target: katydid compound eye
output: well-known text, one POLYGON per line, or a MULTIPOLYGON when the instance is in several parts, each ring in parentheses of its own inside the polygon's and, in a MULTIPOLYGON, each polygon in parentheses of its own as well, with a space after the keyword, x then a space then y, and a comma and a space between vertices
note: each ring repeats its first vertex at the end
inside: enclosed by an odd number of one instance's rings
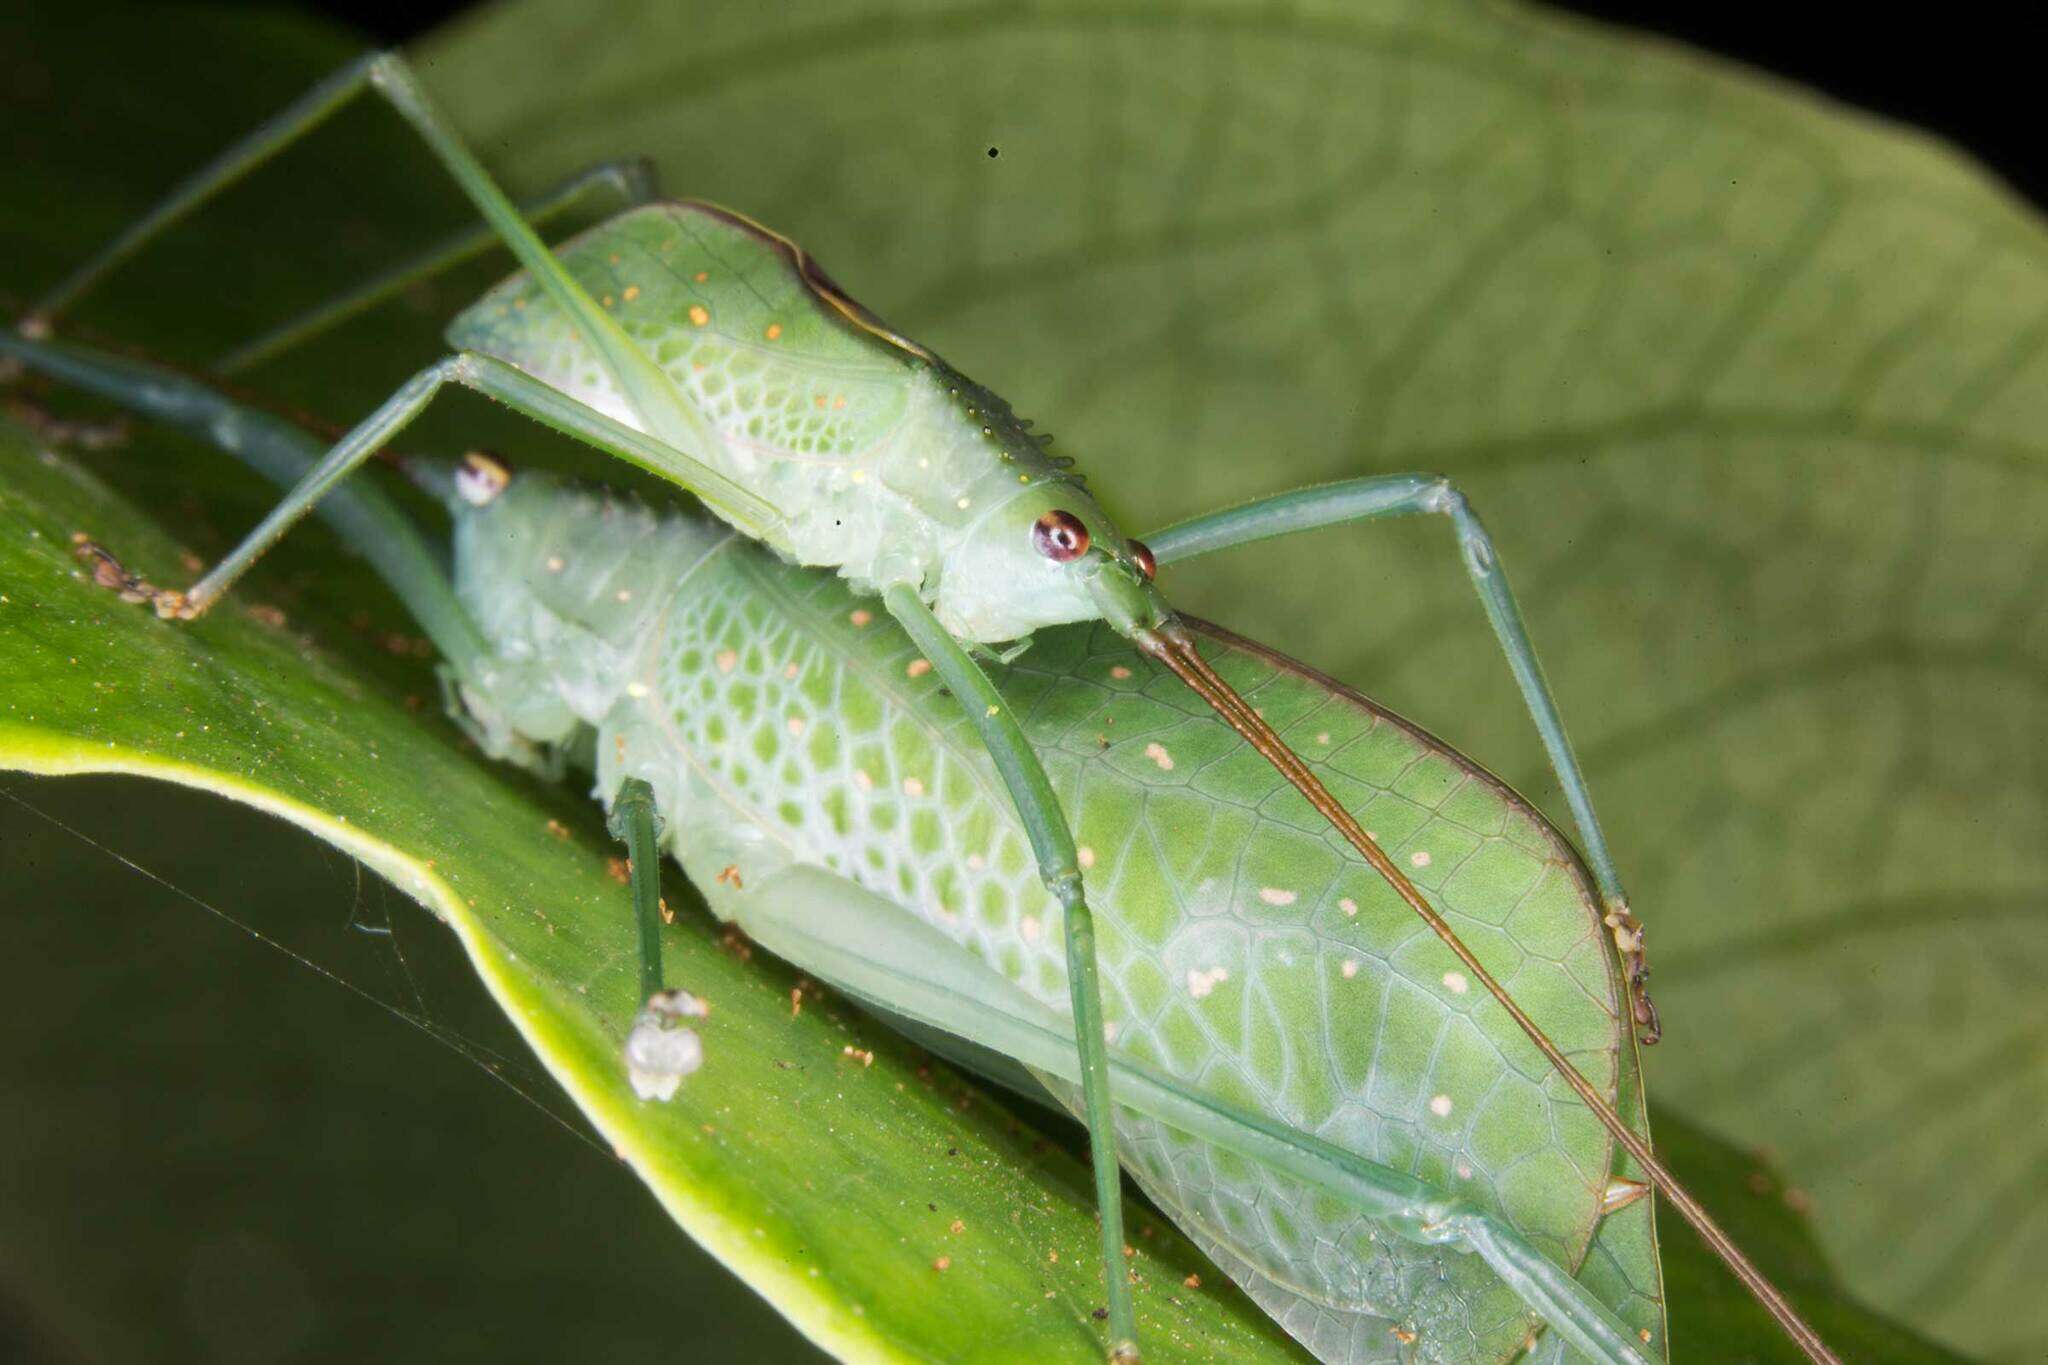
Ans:
POLYGON ((1156 560, 1150 548, 1140 541, 1134 539, 1129 541, 1129 547, 1132 559, 1147 583, 1153 581, 1156 576, 1156 560))
POLYGON ((1048 511, 1034 523, 1032 530, 1033 543, 1038 552, 1047 558, 1060 563, 1069 562, 1082 556, 1089 548, 1090 536, 1082 522, 1071 513, 1061 510, 1048 511))

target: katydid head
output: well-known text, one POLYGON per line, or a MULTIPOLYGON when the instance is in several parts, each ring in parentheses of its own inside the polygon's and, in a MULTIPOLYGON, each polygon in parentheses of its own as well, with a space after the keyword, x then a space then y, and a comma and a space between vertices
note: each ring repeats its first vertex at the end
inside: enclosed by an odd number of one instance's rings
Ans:
POLYGON ((1171 613, 1150 585, 1151 554, 1124 536, 1082 485, 1056 476, 1021 486, 973 522, 945 551, 931 606, 955 636, 987 643, 1022 638, 1041 627, 1101 618, 1124 634, 1163 621, 1171 613))

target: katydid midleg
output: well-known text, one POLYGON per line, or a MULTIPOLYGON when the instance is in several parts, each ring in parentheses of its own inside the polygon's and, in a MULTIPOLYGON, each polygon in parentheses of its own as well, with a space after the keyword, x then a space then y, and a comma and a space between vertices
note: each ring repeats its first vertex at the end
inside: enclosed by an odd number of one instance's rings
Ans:
MULTIPOLYGON (((834 567, 855 591, 877 594, 966 714, 1015 804, 1041 877, 1060 907, 1082 1111, 1089 1125, 1099 1201, 1113 1359, 1138 1355, 1129 1291, 1117 1269, 1122 1248, 1109 1062, 1084 861, 1044 765, 974 655, 1065 622, 1099 620, 1173 673, 1282 775, 1449 949, 1613 1136, 1816 1360, 1827 1351, 1659 1164, 1652 1152, 1336 796, 1213 665, 1152 584, 1156 553, 1123 534, 1002 401, 853 302, 795 245, 736 215, 697 204, 648 202, 551 252, 451 131, 395 55, 356 62, 236 146, 81 269, 22 324, 25 336, 47 335, 56 314, 121 259, 364 89, 378 90, 415 127, 524 268, 452 324, 454 354, 427 367, 341 440, 242 544, 187 592, 152 591, 160 615, 191 620, 354 467, 398 433, 449 383, 472 387, 597 448, 651 469, 693 493, 727 522, 796 563, 834 567)), ((1427 510, 1452 518, 1469 569, 1573 808, 1612 936, 1627 966, 1630 1017, 1654 1038, 1655 1016, 1642 992, 1641 938, 1495 553, 1462 497, 1440 478, 1396 476, 1297 492, 1184 525, 1154 538, 1160 562, 1305 526, 1427 510)))

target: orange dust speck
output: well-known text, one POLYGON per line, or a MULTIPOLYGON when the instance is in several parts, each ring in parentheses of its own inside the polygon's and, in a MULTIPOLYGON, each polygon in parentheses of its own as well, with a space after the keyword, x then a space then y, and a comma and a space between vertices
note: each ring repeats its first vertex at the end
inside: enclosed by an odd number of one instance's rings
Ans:
POLYGON ((1201 1286, 1201 1280, 1199 1274, 1195 1273, 1190 1273, 1183 1281, 1183 1285, 1190 1289, 1199 1289, 1201 1286))
POLYGON ((707 281, 709 277, 707 271, 698 271, 694 276, 694 280, 699 283, 703 283, 707 281))
POLYGON ((1394 1327, 1390 1329, 1392 1335, 1403 1345, 1411 1345, 1419 1338, 1416 1332, 1398 1327, 1394 1327))
POLYGON ((622 297, 624 301, 629 302, 636 300, 640 293, 640 287, 636 285, 630 285, 622 291, 622 297))
POLYGON ((631 865, 630 860, 615 855, 607 858, 607 875, 616 882, 622 885, 628 884, 630 879, 631 865))
POLYGON ((871 623, 873 618, 871 613, 865 609, 857 608, 850 613, 849 620, 855 627, 864 627, 871 623))
POLYGON ((773 341, 779 338, 782 332, 782 327, 778 322, 767 326, 764 334, 767 340, 773 341))
POLYGON ((916 678, 930 672, 932 666, 928 660, 920 658, 909 663, 906 668, 906 677, 916 678))
POLYGON ((567 840, 570 836, 570 831, 566 825, 554 818, 550 818, 546 825, 548 832, 559 839, 567 840))
POLYGON ((743 889, 743 883, 740 871, 736 864, 725 866, 716 876, 716 880, 721 884, 730 886, 736 889, 743 889))
POLYGON ((688 316, 693 324, 700 327, 707 325, 710 317, 708 309, 701 305, 692 305, 688 311, 688 316))
POLYGON ((950 1268, 951 1262, 949 1257, 941 1256, 933 1260, 933 1269, 937 1272, 943 1273, 950 1268))
POLYGON ((791 988, 790 995, 792 1019, 800 1015, 802 1004, 802 986, 796 986, 791 988))
POLYGON ((956 1219, 950 1224, 949 1231, 957 1236, 965 1231, 965 1225, 963 1220, 956 1219))

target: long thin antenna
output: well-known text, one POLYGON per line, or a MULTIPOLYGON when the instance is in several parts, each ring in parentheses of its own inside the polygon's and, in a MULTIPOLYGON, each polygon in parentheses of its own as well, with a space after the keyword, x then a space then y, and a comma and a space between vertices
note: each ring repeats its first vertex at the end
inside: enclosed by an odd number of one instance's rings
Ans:
POLYGON ((1372 866, 1488 990, 1568 1084, 1728 1267, 1815 1365, 1841 1365, 1837 1357, 1760 1270, 1754 1266, 1700 1204, 1657 1159, 1644 1139, 1624 1123, 1608 1102, 1483 965, 1438 912, 1316 776, 1226 681, 1201 657, 1190 636, 1174 621, 1138 636, 1140 647, 1175 673, 1285 777, 1372 866))

